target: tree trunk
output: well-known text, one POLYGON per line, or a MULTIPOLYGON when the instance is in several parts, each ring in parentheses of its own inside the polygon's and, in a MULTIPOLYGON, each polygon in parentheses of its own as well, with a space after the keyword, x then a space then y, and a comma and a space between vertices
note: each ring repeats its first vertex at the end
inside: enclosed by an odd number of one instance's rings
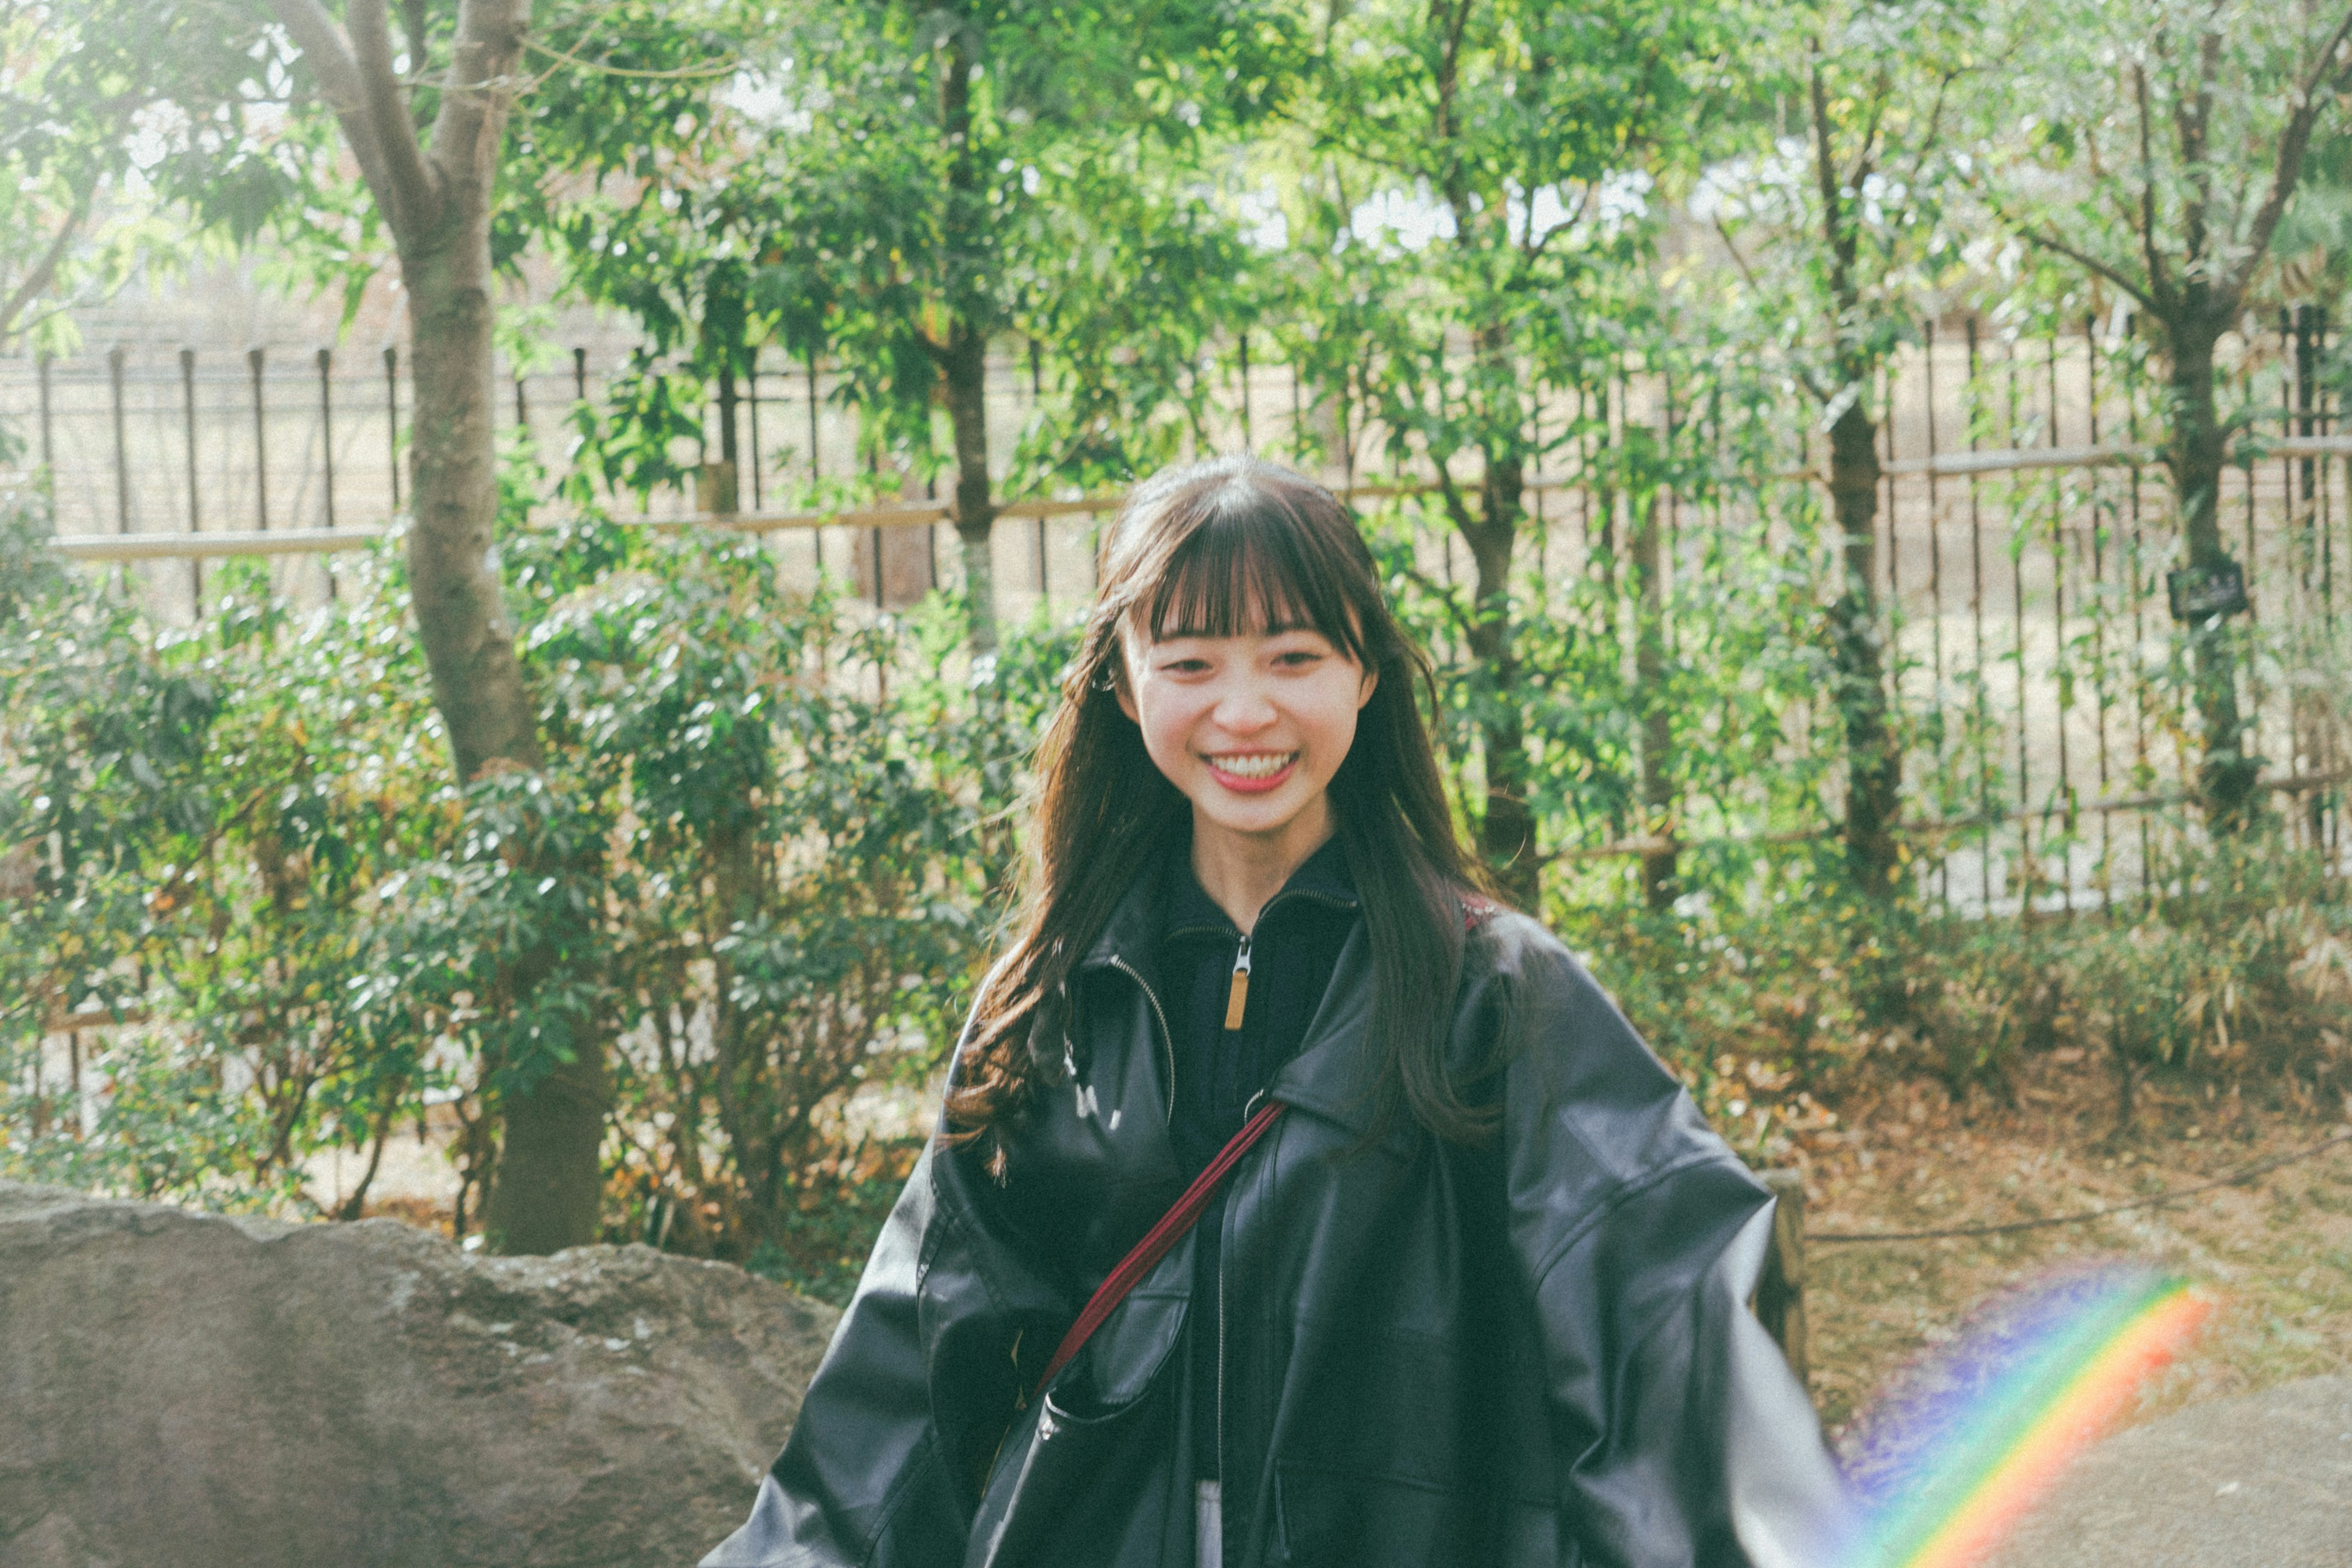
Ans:
POLYGON ((959 322, 941 358, 957 463, 953 520, 962 548, 969 623, 968 646, 974 658, 993 654, 998 645, 991 541, 995 512, 989 470, 985 384, 985 339, 979 331, 959 322))
MULTIPOLYGON (((991 539, 995 512, 989 477, 985 384, 986 329, 973 309, 950 301, 947 341, 937 349, 953 435, 957 466, 953 520, 961 544, 968 619, 968 647, 975 659, 994 655, 997 636, 991 539)), ((949 249, 961 255, 971 250, 970 226, 988 221, 980 207, 979 176, 973 146, 970 91, 974 64, 968 33, 961 24, 943 39, 939 80, 940 128, 950 152, 944 225, 949 249)))
POLYGON ((558 1066, 524 1093, 501 1096, 501 1147, 484 1215, 483 1230, 492 1251, 511 1255, 542 1255, 598 1239, 602 1183, 601 1145, 610 1090, 601 1040, 585 1040, 573 1061, 558 1066))
POLYGON ((1541 888, 1535 819, 1526 795, 1528 774, 1523 724, 1517 706, 1518 674, 1509 599, 1509 570, 1524 506, 1523 460, 1517 452, 1489 450, 1477 519, 1457 516, 1456 523, 1471 551, 1476 573, 1476 598, 1465 641, 1490 687, 1486 715, 1480 726, 1486 793, 1478 828, 1479 849, 1504 892, 1520 908, 1535 910, 1541 888))
MULTIPOLYGON (((2214 351, 2221 325, 2195 318, 2167 326, 2169 416, 2165 458, 2173 479, 2189 570, 2201 573, 2222 569, 2230 560, 2221 532, 2220 480, 2227 457, 2214 395, 2214 351)), ((2236 832, 2251 825, 2259 812, 2259 760, 2244 752, 2245 728, 2237 704, 2235 651, 2225 616, 2193 625, 2190 635, 2195 695, 2204 738, 2199 782, 2210 825, 2218 832, 2236 832)))
MULTIPOLYGON (((341 25, 314 0, 273 0, 273 9, 299 45, 397 247, 411 320, 415 397, 411 447, 414 503, 407 549, 413 608, 458 778, 468 784, 499 768, 537 771, 542 761, 533 701, 515 647, 516 629, 506 610, 495 542, 499 493, 493 421, 490 215, 512 90, 530 14, 530 0, 462 0, 430 145, 422 144, 394 58, 383 0, 347 0, 341 25)), ((583 1046, 581 1059, 500 1101, 505 1137, 485 1220, 504 1250, 540 1251, 595 1239, 605 1072, 601 1054, 583 1046)), ((557 961, 551 949, 527 956, 506 984, 519 996, 557 961)))
POLYGON ((1634 658, 1641 747, 1639 786, 1645 834, 1663 840, 1661 847, 1643 852, 1640 861, 1645 905, 1654 911, 1670 909, 1679 890, 1675 799, 1672 714, 1665 699, 1664 580, 1660 553, 1660 517, 1664 490, 1653 489, 1636 513, 1636 523, 1628 544, 1636 586, 1634 658))
MULTIPOLYGON (((486 167, 471 182, 448 178, 444 223, 420 244, 403 245, 403 275, 410 299, 415 400, 412 445, 415 504, 407 553, 420 636, 458 775, 470 782, 500 766, 536 770, 542 763, 534 704, 517 654, 515 627, 506 610, 495 549, 498 496, 492 401, 492 321, 488 222, 491 170, 486 167)), ((499 1094, 500 1151, 484 1211, 483 1230, 493 1251, 535 1255, 596 1241, 602 1183, 601 1147, 607 1096, 601 1042, 583 1039, 577 1058, 523 1089, 499 1094)), ((520 994, 557 963, 552 952, 533 954, 514 984, 520 994)))
POLYGON ((498 487, 492 403, 492 303, 488 227, 489 184, 486 172, 473 201, 452 189, 448 217, 436 232, 400 247, 412 324, 415 407, 411 444, 414 505, 407 551, 415 609, 436 700, 447 731, 457 773, 469 783, 495 762, 535 770, 542 763, 534 708, 516 650, 516 628, 506 610, 495 545, 498 487))
POLYGON ((1875 521, 1881 469, 1876 452, 1877 427, 1858 396, 1832 425, 1830 489, 1842 539, 1843 583, 1830 612, 1830 626, 1848 760, 1845 847, 1849 875, 1874 900, 1892 900, 1897 894, 1901 863, 1894 831, 1900 806, 1901 762, 1890 731, 1882 638, 1874 592, 1875 521))

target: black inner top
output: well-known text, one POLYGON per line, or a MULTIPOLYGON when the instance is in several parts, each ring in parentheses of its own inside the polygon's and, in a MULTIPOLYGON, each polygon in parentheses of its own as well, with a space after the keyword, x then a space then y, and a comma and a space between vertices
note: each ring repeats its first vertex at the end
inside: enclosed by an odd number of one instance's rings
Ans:
MULTIPOLYGON (((1358 898, 1336 837, 1310 856, 1261 910, 1250 937, 1251 973, 1240 1028, 1223 1027, 1243 933, 1201 887, 1191 868, 1189 842, 1179 846, 1164 870, 1160 967, 1174 1065, 1170 1131, 1175 1151, 1189 1177, 1203 1168, 1244 1123, 1251 1100, 1299 1050, 1355 917, 1358 898)), ((1221 1188, 1198 1220, 1190 1363, 1194 1394, 1193 1471, 1202 1479, 1219 1477, 1217 1441, 1219 1270, 1224 1193, 1221 1188)))

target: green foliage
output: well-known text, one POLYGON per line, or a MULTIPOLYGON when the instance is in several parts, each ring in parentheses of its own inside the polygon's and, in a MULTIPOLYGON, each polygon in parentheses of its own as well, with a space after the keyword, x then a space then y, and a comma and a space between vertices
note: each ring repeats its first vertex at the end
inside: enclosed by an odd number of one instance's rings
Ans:
POLYGON ((581 1050, 606 1053, 618 1077, 607 1163, 615 1229, 709 1255, 789 1257, 831 1246, 804 1215, 900 1159, 908 1128, 870 1098, 935 1072, 982 957, 1016 849, 1003 816, 1067 645, 1053 626, 1012 640, 987 680, 950 685, 940 673, 961 629, 944 605, 903 624, 851 625, 833 601, 783 590, 752 545, 663 542, 591 518, 559 530, 510 529, 505 551, 551 763, 451 786, 420 660, 403 626, 404 582, 385 557, 346 575, 332 606, 299 618, 268 599, 262 574, 232 570, 203 636, 157 634, 101 580, 63 573, 46 553, 37 497, 15 494, 0 571, 0 1169, 160 1196, 325 1210, 305 1163, 324 1149, 365 1151, 435 1101, 457 1104, 468 1194, 496 1175, 486 1110, 581 1050), (79 1098, 63 1079, 60 1014, 88 1017, 79 1098))

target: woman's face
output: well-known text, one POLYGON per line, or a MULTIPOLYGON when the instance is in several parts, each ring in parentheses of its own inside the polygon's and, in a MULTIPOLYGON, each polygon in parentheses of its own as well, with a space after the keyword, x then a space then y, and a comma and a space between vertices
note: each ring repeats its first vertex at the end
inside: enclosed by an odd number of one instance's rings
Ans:
POLYGON ((1318 633, 1306 627, 1276 627, 1265 632, 1223 637, 1182 636, 1156 639, 1131 629, 1123 637, 1125 676, 1118 693, 1121 708, 1139 727, 1149 756, 1194 806, 1195 831, 1238 835, 1303 856, 1329 835, 1326 788, 1353 743, 1359 712, 1373 693, 1377 678, 1318 633))

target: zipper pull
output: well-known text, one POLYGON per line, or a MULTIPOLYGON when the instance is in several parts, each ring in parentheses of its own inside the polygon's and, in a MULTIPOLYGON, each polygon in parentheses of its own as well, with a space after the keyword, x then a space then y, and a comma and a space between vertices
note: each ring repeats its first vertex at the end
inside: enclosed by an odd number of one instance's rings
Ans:
POLYGON ((1246 1002, 1251 968, 1250 938, 1245 934, 1242 939, 1236 954, 1223 1026, 1228 1032, 1241 1028, 1246 1002))

